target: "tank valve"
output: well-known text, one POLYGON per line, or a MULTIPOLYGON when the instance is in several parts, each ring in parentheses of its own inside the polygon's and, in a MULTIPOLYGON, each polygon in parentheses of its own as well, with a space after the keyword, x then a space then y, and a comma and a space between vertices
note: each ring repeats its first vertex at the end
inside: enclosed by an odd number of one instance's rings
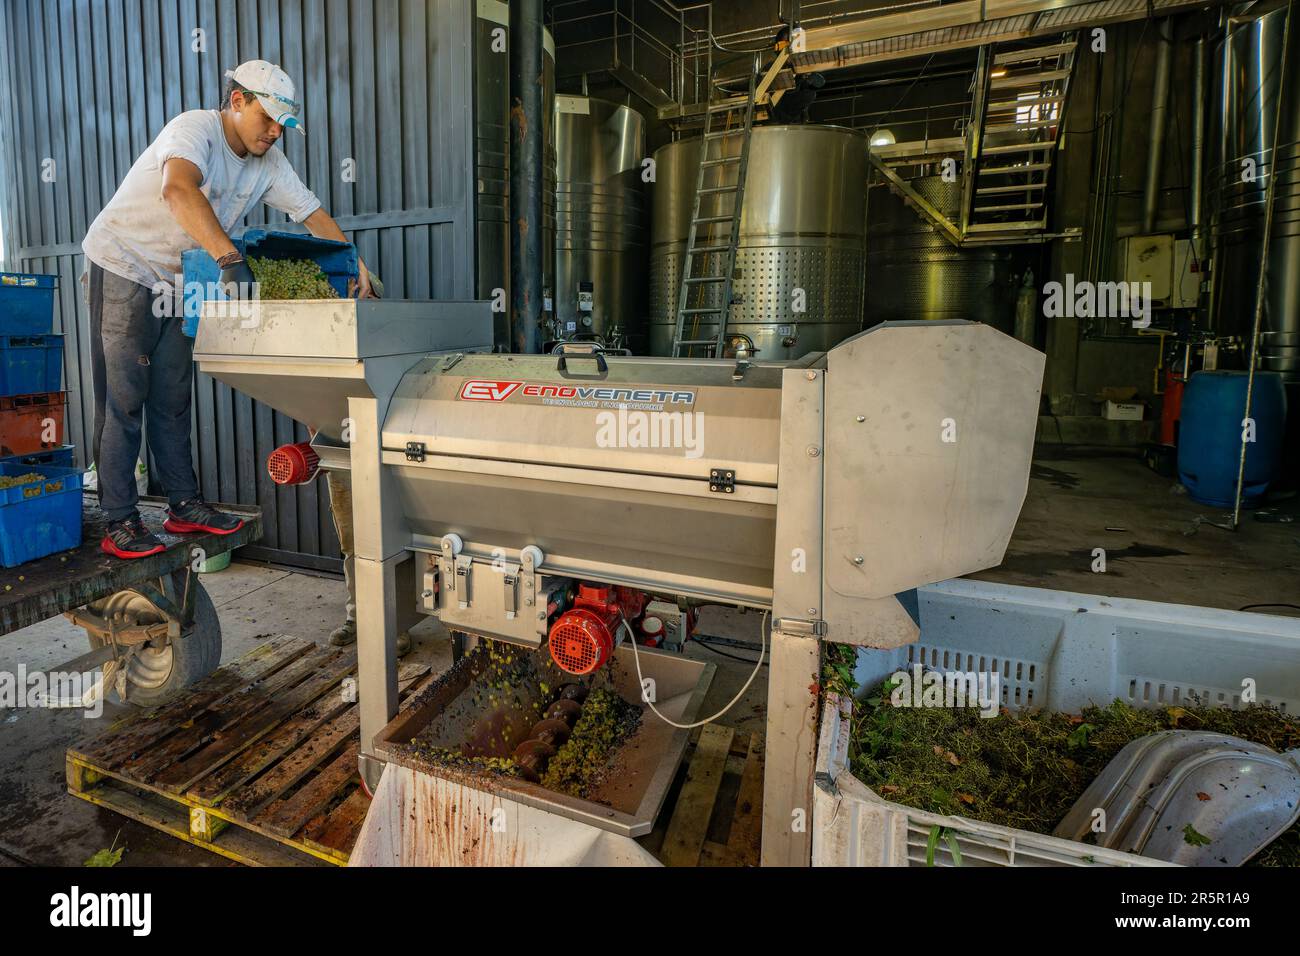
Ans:
POLYGON ((307 484, 319 474, 319 457, 308 442, 282 445, 273 451, 267 458, 267 472, 274 482, 281 485, 307 484))

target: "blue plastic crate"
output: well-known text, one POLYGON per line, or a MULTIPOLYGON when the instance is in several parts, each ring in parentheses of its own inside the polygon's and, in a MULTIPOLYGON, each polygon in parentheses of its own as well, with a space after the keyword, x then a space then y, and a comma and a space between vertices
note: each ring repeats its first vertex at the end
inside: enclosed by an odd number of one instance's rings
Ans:
POLYGON ((48 555, 78 547, 82 540, 82 473, 76 469, 16 464, 0 464, 0 477, 20 477, 31 472, 41 474, 41 479, 0 490, 0 566, 11 568, 48 555))
MULTIPOLYGON (((358 254, 353 244, 318 238, 298 233, 250 229, 232 240, 237 250, 246 257, 277 259, 311 259, 317 263, 340 298, 347 297, 349 282, 359 276, 358 254)), ((212 256, 202 249, 193 249, 182 253, 182 267, 185 286, 183 332, 193 338, 196 334, 202 303, 207 299, 223 299, 222 295, 209 287, 219 281, 220 273, 212 256)))
POLYGON ((0 335, 0 397, 61 391, 64 345, 62 335, 0 335))
POLYGON ((68 444, 56 448, 24 454, 18 454, 0 458, 0 464, 18 464, 26 467, 39 466, 53 466, 63 468, 75 468, 75 445, 68 444))
POLYGON ((59 287, 57 275, 0 272, 0 335, 34 335, 49 334, 53 328, 55 290, 59 287))

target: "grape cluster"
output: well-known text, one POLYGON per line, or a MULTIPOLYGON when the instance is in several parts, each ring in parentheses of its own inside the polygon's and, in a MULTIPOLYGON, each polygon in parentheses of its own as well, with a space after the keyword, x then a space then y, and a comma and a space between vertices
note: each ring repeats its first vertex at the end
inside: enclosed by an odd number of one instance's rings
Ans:
POLYGON ((0 489, 5 489, 43 480, 44 476, 38 473, 30 473, 25 475, 15 476, 0 476, 0 489))
POLYGON ((337 294, 316 262, 308 259, 274 259, 249 257, 248 264, 260 286, 260 298, 266 300, 289 300, 339 298, 337 294))

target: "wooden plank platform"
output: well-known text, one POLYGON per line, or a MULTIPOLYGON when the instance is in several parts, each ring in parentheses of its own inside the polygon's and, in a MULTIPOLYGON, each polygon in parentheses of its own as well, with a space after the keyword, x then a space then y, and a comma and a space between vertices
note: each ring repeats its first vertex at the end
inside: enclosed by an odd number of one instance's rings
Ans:
POLYGON ((759 866, 760 854, 764 757, 764 741, 761 733, 746 734, 712 723, 693 732, 692 750, 688 753, 680 781, 660 817, 661 822, 651 834, 642 839, 643 845, 667 866, 759 866))
MULTIPOLYGON (((234 861, 250 865, 346 865, 369 805, 358 776, 359 716, 354 692, 355 650, 323 647, 299 638, 280 635, 202 680, 180 697, 152 711, 132 714, 111 728, 68 749, 66 756, 67 787, 72 795, 120 813, 234 861)), ((404 706, 433 679, 426 664, 410 664, 399 667, 399 687, 404 706)))
POLYGON ((202 533, 178 535, 162 530, 167 504, 166 499, 140 498, 139 511, 146 525, 166 546, 164 552, 144 558, 123 561, 99 550, 107 522, 92 494, 83 496, 83 542, 78 548, 50 555, 4 571, 0 599, 0 635, 29 626, 135 585, 188 567, 194 559, 192 549, 198 546, 209 559, 260 539, 262 534, 261 508, 217 503, 214 507, 242 517, 245 525, 229 535, 202 533))

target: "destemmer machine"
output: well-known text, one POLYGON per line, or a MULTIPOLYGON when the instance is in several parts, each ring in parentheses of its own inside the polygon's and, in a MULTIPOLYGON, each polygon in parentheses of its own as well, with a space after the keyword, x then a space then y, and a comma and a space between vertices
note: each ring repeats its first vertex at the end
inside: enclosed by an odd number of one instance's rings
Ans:
MULTIPOLYGON (((958 321, 885 323, 832 347, 791 362, 624 357, 593 352, 552 355, 493 354, 489 303, 341 301, 258 302, 236 317, 224 315, 222 303, 206 303, 194 354, 201 370, 310 426, 322 468, 350 469, 354 492, 362 774, 374 788, 384 765, 376 739, 398 712, 396 635, 421 615, 434 615, 453 631, 540 649, 558 632, 553 594, 569 585, 616 602, 641 596, 755 608, 771 614, 762 842, 764 864, 808 864, 821 641, 886 648, 916 640, 918 629, 894 596, 901 591, 1000 564, 1026 492, 1045 356, 988 326, 958 321)), ((600 859, 622 859, 646 820, 631 815, 605 822, 589 808, 550 803, 522 789, 484 796, 528 808, 532 839, 575 840, 575 826, 625 843, 600 859)), ((598 665, 611 656, 597 601, 582 635, 598 665)), ((672 683, 671 653, 646 649, 641 661, 672 683)), ((667 746, 655 775, 671 777, 685 745, 667 746)))

